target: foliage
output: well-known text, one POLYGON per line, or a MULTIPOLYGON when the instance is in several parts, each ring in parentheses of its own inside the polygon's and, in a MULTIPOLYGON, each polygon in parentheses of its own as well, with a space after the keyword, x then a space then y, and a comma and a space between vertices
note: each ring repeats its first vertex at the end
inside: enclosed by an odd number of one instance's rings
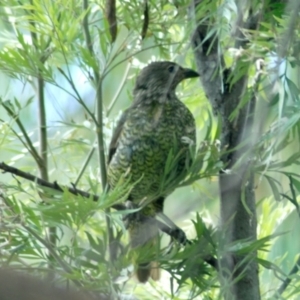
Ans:
MULTIPOLYGON (((1 264, 47 276, 50 264, 55 272, 55 280, 62 283, 69 282, 77 286, 116 298, 137 297, 144 299, 220 299, 223 293, 216 269, 207 263, 210 257, 221 259, 219 244, 223 238, 218 227, 216 178, 220 170, 230 171, 219 160, 219 142, 220 122, 213 114, 197 81, 184 83, 178 90, 178 94, 195 116, 197 125, 198 151, 188 173, 175 184, 181 188, 170 197, 170 215, 182 217, 184 210, 192 221, 182 225, 192 243, 182 247, 174 241, 169 245, 166 237, 162 237, 162 248, 157 259, 164 270, 161 282, 138 285, 131 277, 132 268, 122 216, 126 211, 108 211, 112 204, 123 203, 131 188, 123 178, 115 191, 107 193, 101 183, 105 183, 105 168, 103 159, 115 122, 121 111, 129 105, 134 79, 139 69, 152 60, 175 60, 181 64, 195 67, 189 45, 193 26, 187 11, 190 3, 184 0, 174 1, 148 1, 149 22, 145 37, 141 40, 141 29, 145 20, 145 2, 121 0, 117 2, 118 35, 113 43, 103 1, 27 0, 2 0, 0 6, 0 73, 2 84, 0 108, 0 143, 2 160, 23 170, 46 179, 41 166, 45 167, 49 181, 55 181, 62 185, 73 185, 100 197, 98 202, 72 195, 66 190, 62 193, 40 187, 34 183, 5 174, 1 178, 1 233, 0 242, 1 264), (112 260, 108 250, 112 232, 115 238, 113 250, 119 259, 112 260), (56 228, 53 239, 49 238, 49 227, 56 228), (43 116, 46 121, 47 131, 43 133, 43 116), (199 214, 189 212, 200 209, 199 214), (46 160, 41 149, 46 150, 46 160)), ((225 49, 226 67, 236 69, 229 81, 229 87, 248 71, 250 80, 246 91, 254 91, 256 71, 252 60, 263 58, 265 67, 262 73, 257 94, 257 113, 255 117, 254 163, 248 167, 255 169, 257 187, 258 241, 238 241, 229 247, 231 251, 248 259, 251 251, 258 250, 262 299, 273 297, 278 286, 287 278, 299 255, 299 245, 295 242, 299 220, 298 195, 300 191, 299 171, 299 83, 296 79, 299 68, 298 46, 299 24, 297 19, 295 35, 288 35, 290 18, 283 4, 270 4, 258 30, 245 32, 250 41, 247 49, 235 49, 230 37, 230 30, 238 17, 237 4, 233 1, 208 1, 196 12, 211 23, 211 33, 218 31, 220 38, 220 48, 225 49), (236 58, 243 56, 243 64, 236 65, 236 58)), ((292 282, 283 292, 282 299, 297 299, 299 295, 298 275, 293 273, 292 282)), ((172 172, 172 156, 165 172, 172 172)), ((239 112, 238 106, 231 117, 235 118, 239 112)), ((240 105, 248 102, 247 93, 240 105)))

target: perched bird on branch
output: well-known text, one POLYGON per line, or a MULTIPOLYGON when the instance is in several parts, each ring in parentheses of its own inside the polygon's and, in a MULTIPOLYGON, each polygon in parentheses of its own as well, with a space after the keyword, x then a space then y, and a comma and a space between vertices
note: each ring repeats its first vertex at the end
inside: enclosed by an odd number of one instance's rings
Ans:
MULTIPOLYGON (((133 103, 122 115, 116 127, 109 147, 108 168, 108 182, 112 190, 123 176, 128 179, 132 187, 128 199, 129 207, 142 207, 134 219, 129 217, 127 227, 130 238, 131 249, 155 249, 158 235, 158 226, 153 220, 157 214, 162 213, 164 200, 175 188, 171 183, 184 171, 190 159, 189 143, 195 143, 196 135, 194 118, 189 110, 177 97, 175 91, 179 83, 185 79, 200 76, 197 72, 190 69, 183 68, 175 63, 166 61, 153 62, 143 69, 138 76, 133 92, 133 103), (173 170, 166 170, 171 166, 173 170)), ((146 282, 150 276, 155 280, 159 279, 159 271, 157 263, 141 260, 136 267, 136 274, 139 282, 146 282)))

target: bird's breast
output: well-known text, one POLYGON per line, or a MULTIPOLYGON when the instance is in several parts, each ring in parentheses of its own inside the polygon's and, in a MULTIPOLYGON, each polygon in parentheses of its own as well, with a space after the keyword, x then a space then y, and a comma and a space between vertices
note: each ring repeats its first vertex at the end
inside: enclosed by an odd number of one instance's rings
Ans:
MULTIPOLYGON (((157 192, 160 187, 162 178, 164 176, 165 166, 167 160, 170 152, 177 148, 176 151, 181 152, 183 148, 187 150, 187 145, 182 142, 182 136, 188 136, 191 140, 195 139, 194 119, 186 107, 182 105, 177 109, 171 109, 158 105, 142 109, 142 108, 132 111, 125 122, 116 152, 109 166, 109 170, 110 185, 114 186, 121 174, 128 173, 129 169, 132 182, 136 184, 131 193, 133 199, 141 199, 157 192)), ((182 158, 182 166, 184 165, 185 157, 185 153, 182 158)))

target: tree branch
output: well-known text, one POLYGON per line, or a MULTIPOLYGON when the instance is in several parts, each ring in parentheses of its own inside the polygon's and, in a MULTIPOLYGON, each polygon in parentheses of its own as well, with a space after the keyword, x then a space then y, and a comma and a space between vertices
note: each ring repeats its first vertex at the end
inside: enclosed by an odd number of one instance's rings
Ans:
POLYGON ((50 188, 56 191, 58 191, 63 192, 66 188, 71 194, 75 195, 79 195, 85 198, 90 198, 94 201, 98 201, 99 197, 100 196, 90 194, 90 193, 81 190, 74 187, 66 187, 62 188, 57 182, 51 183, 45 180, 16 168, 12 167, 8 165, 1 161, 0 165, 0 169, 4 171, 4 172, 8 172, 15 175, 33 182, 41 186, 50 188))
MULTIPOLYGON (((67 190, 72 194, 76 196, 81 196, 85 198, 90 199, 96 202, 100 199, 98 195, 91 194, 85 191, 80 190, 73 186, 71 187, 67 187, 63 186, 63 187, 56 182, 51 183, 47 181, 35 176, 31 174, 10 166, 1 161, 0 165, 0 169, 4 171, 33 182, 41 186, 45 187, 50 188, 56 191, 62 192, 65 190, 67 190)), ((175 229, 160 221, 155 219, 157 223, 160 230, 179 242, 181 242, 180 238, 175 229)), ((115 204, 110 207, 119 211, 128 210, 127 206, 123 204, 115 204)), ((141 214, 141 218, 146 221, 150 218, 141 214)), ((191 242, 187 240, 187 244, 191 242)))

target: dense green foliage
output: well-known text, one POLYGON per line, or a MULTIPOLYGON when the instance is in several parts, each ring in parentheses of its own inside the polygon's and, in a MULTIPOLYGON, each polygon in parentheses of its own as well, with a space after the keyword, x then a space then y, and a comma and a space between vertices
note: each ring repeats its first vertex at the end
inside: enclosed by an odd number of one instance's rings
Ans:
MULTIPOLYGON (((198 155, 187 176, 178 185, 178 189, 168 199, 165 211, 186 233, 192 243, 182 248, 175 242, 169 247, 169 237, 163 236, 160 263, 164 271, 161 281, 138 285, 131 277, 132 267, 127 245, 128 239, 121 219, 124 212, 108 211, 112 204, 123 203, 131 187, 126 181, 121 181, 113 192, 105 193, 107 147, 118 116, 131 104, 133 83, 138 71, 152 60, 171 60, 186 66, 196 68, 190 45, 190 38, 194 25, 188 14, 189 1, 118 1, 116 10, 117 22, 117 36, 113 42, 104 1, 34 0, 22 1, 2 0, 0 6, 0 78, 1 83, 0 102, 1 161, 51 182, 56 182, 63 187, 73 185, 100 198, 97 202, 71 194, 66 188, 62 193, 7 173, 1 174, 0 239, 1 265, 7 265, 39 275, 47 275, 50 265, 54 270, 56 281, 66 282, 116 298, 125 296, 143 299, 220 299, 223 293, 216 270, 204 261, 211 256, 219 259, 223 254, 218 252, 219 235, 217 172, 226 168, 219 160, 219 143, 220 121, 214 115, 198 80, 183 82, 177 90, 179 96, 193 113, 197 125, 198 155), (114 235, 118 260, 111 261, 107 247, 114 235), (146 25, 145 2, 149 10, 149 21, 146 25)), ((196 14, 211 25, 211 32, 218 32, 227 68, 233 67, 238 56, 243 62, 230 79, 229 88, 247 71, 249 75, 249 84, 241 105, 248 101, 250 93, 257 88, 257 108, 254 145, 258 226, 258 241, 238 241, 230 247, 233 252, 247 254, 256 248, 260 265, 260 287, 262 299, 272 298, 298 259, 300 245, 298 236, 299 220, 298 195, 300 191, 299 158, 300 139, 299 60, 299 18, 295 20, 287 8, 297 6, 296 1, 286 4, 267 1, 258 31, 245 31, 249 41, 247 49, 234 49, 230 36, 239 13, 234 0, 228 1, 205 1, 196 14), (255 65, 248 67, 256 59, 263 59, 265 66, 257 84, 255 65)), ((291 282, 282 294, 282 299, 298 299, 300 292, 298 274, 294 273, 291 282)), ((231 118, 235 118, 239 111, 237 107, 231 118)), ((257 10, 264 4, 257 3, 257 10)))

